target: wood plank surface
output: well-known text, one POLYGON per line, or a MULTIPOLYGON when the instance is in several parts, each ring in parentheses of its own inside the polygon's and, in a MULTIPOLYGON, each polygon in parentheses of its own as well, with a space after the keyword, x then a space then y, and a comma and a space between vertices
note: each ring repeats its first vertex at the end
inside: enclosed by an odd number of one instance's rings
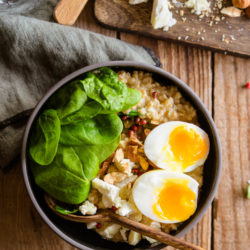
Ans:
MULTIPOLYGON (((234 18, 226 17, 222 20, 222 16, 216 6, 217 0, 210 0, 213 13, 209 14, 209 18, 205 16, 201 18, 197 15, 191 14, 190 9, 181 7, 181 8, 172 7, 171 11, 178 22, 166 32, 161 29, 153 29, 150 21, 152 6, 152 1, 136 5, 130 5, 128 0, 95 0, 95 15, 98 21, 103 25, 107 27, 116 29, 121 31, 125 31, 137 33, 160 39, 169 39, 195 46, 201 46, 215 50, 224 51, 237 54, 250 56, 250 45, 249 41, 250 33, 250 20, 245 16, 234 18), (184 16, 179 15, 179 10, 184 10, 184 16), (221 21, 214 21, 215 17, 219 17, 221 21), (182 20, 186 17, 185 21, 182 20)), ((223 6, 228 6, 232 5, 230 0, 223 1, 223 6)))
POLYGON ((219 133, 221 141, 223 153, 223 169, 222 176, 217 197, 216 206, 214 212, 214 249, 219 250, 223 249, 230 250, 243 250, 250 249, 250 200, 246 200, 246 192, 247 182, 250 178, 250 123, 250 90, 245 87, 246 82, 250 82, 250 60, 242 59, 234 57, 215 54, 214 69, 214 117, 219 133))

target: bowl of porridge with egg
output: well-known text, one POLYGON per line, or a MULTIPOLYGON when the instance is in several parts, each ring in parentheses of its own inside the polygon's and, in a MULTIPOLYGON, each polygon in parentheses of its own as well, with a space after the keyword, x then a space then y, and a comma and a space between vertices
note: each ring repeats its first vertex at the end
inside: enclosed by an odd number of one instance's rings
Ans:
POLYGON ((32 202, 43 219, 58 235, 73 245, 81 249, 161 249, 164 245, 149 237, 141 234, 110 221, 104 222, 77 223, 65 220, 51 212, 44 200, 45 193, 55 200, 57 212, 64 214, 75 214, 81 216, 93 215, 107 210, 158 230, 181 237, 189 231, 201 218, 213 200, 219 181, 221 169, 221 152, 219 138, 213 121, 209 113, 197 95, 183 82, 169 73, 159 68, 136 62, 118 61, 103 63, 86 67, 71 74, 60 81, 50 90, 39 103, 32 114, 27 125, 24 137, 22 151, 22 164, 25 183, 32 202))

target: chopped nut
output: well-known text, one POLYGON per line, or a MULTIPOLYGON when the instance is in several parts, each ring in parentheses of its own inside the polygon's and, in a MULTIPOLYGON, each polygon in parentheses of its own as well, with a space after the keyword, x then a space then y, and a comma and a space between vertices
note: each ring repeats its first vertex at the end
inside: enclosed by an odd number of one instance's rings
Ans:
POLYGON ((104 177, 104 181, 110 184, 112 184, 112 185, 122 181, 127 177, 127 174, 120 172, 113 172, 106 174, 104 177))
POLYGON ((141 141, 140 142, 137 138, 133 137, 135 138, 130 138, 128 144, 131 145, 135 145, 142 146, 143 145, 141 141))
POLYGON ((116 166, 112 165, 110 166, 109 167, 107 172, 109 173, 112 172, 117 172, 118 170, 116 166))
POLYGON ((98 173, 98 176, 102 176, 102 175, 106 173, 104 172, 106 172, 108 168, 110 163, 106 161, 104 161, 98 173))
POLYGON ((180 10, 180 14, 179 12, 180 16, 182 16, 184 15, 184 10, 180 10))
POLYGON ((222 9, 221 12, 221 13, 230 17, 240 17, 242 14, 242 10, 239 9, 232 6, 231 7, 227 7, 222 9))
POLYGON ((159 125, 160 123, 160 122, 155 120, 151 120, 150 123, 154 125, 159 125))
POLYGON ((92 188, 88 196, 88 199, 91 203, 96 204, 99 202, 99 197, 100 197, 99 193, 96 189, 92 188))
POLYGON ((139 155, 138 157, 139 161, 139 163, 143 169, 144 170, 146 171, 148 169, 149 165, 149 164, 144 157, 143 157, 139 155))
POLYGON ((130 161, 128 159, 124 159, 124 160, 116 164, 117 168, 122 172, 127 174, 128 176, 131 172, 130 161))
POLYGON ((119 162, 123 160, 124 158, 124 153, 122 149, 120 148, 118 148, 115 153, 113 160, 113 162, 119 162))
POLYGON ((136 162, 137 160, 138 146, 128 146, 126 151, 127 155, 127 156, 132 162, 136 162))

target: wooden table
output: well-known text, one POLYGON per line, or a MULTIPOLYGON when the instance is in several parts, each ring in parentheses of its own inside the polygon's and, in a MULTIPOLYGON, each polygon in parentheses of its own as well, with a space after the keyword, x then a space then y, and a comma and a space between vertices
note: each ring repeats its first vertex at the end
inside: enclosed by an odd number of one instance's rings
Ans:
MULTIPOLYGON (((250 177, 250 103, 250 90, 245 87, 246 82, 250 82, 250 60, 216 53, 196 48, 187 47, 170 42, 152 39, 106 29, 97 24, 93 16, 92 1, 90 1, 79 18, 75 26, 118 38, 124 41, 149 47, 155 51, 163 64, 163 68, 183 80, 199 95, 214 118, 221 140, 223 152, 223 172, 218 192, 212 206, 206 213, 204 217, 184 238, 193 243, 212 250, 245 250, 250 249, 250 200, 245 199, 245 190, 247 186, 247 181, 250 177)), ((56 235, 42 220, 32 205, 25 188, 22 176, 20 163, 16 163, 9 171, 0 173, 0 249, 6 250, 21 249, 48 249, 63 250, 75 249, 56 235)))

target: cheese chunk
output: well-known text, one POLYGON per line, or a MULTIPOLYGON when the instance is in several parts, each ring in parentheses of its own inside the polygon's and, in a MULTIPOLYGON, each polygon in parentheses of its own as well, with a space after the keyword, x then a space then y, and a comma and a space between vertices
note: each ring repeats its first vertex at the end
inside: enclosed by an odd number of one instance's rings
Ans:
POLYGON ((102 197, 102 201, 106 209, 107 208, 111 208, 113 204, 114 205, 118 205, 118 204, 120 201, 119 193, 121 189, 111 184, 107 183, 103 181, 98 178, 95 178, 92 182, 93 187, 97 189, 103 196, 102 197))
POLYGON ((144 2, 148 2, 148 0, 129 0, 129 4, 136 5, 134 4, 139 4, 144 2))
POLYGON ((210 2, 209 2, 206 0, 187 0, 189 1, 185 2, 185 7, 192 8, 192 11, 190 12, 193 12, 198 15, 199 15, 203 12, 201 11, 209 11, 210 9, 210 2))
POLYGON ((153 8, 151 16, 151 22, 154 28, 154 29, 163 28, 165 29, 163 30, 169 30, 167 29, 175 24, 176 24, 176 19, 173 18, 172 13, 169 9, 168 7, 169 3, 168 0, 154 0, 153 4, 153 8))
POLYGON ((92 215, 96 213, 97 209, 97 207, 93 204, 87 200, 88 201, 86 201, 80 206, 79 207, 80 212, 84 215, 92 215))

